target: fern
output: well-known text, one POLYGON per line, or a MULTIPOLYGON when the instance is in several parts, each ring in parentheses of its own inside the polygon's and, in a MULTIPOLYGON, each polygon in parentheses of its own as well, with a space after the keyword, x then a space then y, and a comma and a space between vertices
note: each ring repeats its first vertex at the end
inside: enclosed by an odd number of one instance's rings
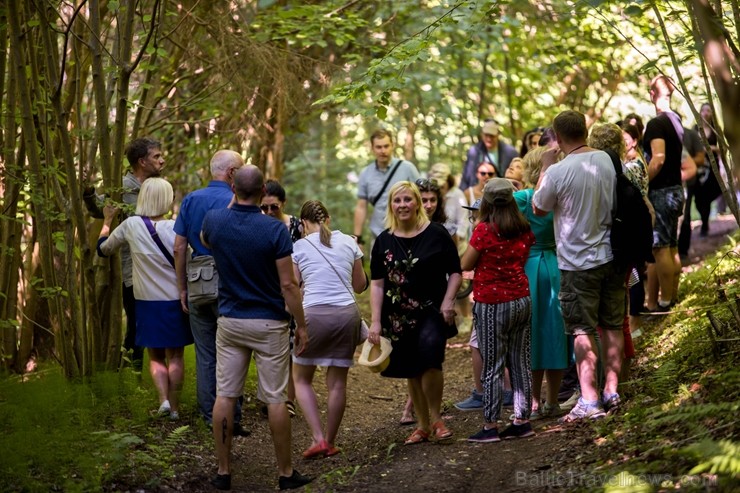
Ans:
POLYGON ((682 449, 681 452, 694 457, 700 461, 688 474, 698 474, 706 472, 713 474, 723 475, 735 479, 740 479, 740 443, 736 443, 728 440, 722 440, 718 442, 707 439, 700 442, 692 444, 682 449))
POLYGON ((661 410, 651 415, 645 425, 651 428, 667 425, 671 425, 691 422, 695 422, 704 418, 722 416, 722 415, 735 416, 740 408, 740 404, 723 402, 721 403, 708 403, 692 405, 685 405, 667 411, 661 410))

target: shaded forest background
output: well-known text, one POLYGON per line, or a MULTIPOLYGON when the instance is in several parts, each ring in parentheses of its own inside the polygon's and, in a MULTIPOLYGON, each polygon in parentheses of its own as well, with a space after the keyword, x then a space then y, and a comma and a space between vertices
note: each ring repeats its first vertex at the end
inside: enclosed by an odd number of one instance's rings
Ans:
MULTIPOLYGON (((325 201, 338 228, 347 230, 351 220, 357 174, 370 158, 366 139, 380 125, 395 130, 400 152, 423 172, 436 162, 446 162, 457 172, 483 118, 494 117, 500 123, 504 140, 517 144, 528 128, 547 125, 556 113, 569 107, 585 113, 590 121, 614 121, 632 110, 647 117, 653 112, 646 85, 660 70, 676 78, 683 98, 674 99, 687 124, 698 118, 698 106, 708 100, 714 107, 723 161, 711 163, 716 174, 740 161, 740 53, 737 46, 740 12, 737 0, 655 2, 573 1, 285 1, 121 0, 9 1, 0 6, 0 195, 0 350, 5 371, 23 372, 37 357, 57 359, 69 378, 121 365, 120 262, 95 258, 96 223, 86 215, 81 198, 83 188, 92 184, 115 200, 120 198, 126 141, 149 134, 163 143, 167 163, 164 173, 180 197, 207 182, 209 156, 222 147, 236 150, 286 186, 292 211, 308 197, 325 201)), ((726 195, 734 215, 739 215, 731 181, 726 195)))

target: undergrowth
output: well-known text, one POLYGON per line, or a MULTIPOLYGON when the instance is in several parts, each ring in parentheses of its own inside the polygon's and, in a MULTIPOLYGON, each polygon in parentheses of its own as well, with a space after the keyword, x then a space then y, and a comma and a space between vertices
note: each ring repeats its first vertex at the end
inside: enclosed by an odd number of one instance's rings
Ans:
POLYGON ((604 486, 604 491, 654 491, 672 489, 687 491, 737 491, 740 483, 740 330, 730 309, 740 291, 740 276, 736 241, 705 262, 705 266, 684 276, 681 287, 681 302, 672 315, 645 323, 642 338, 636 341, 638 359, 632 379, 621 386, 621 391, 627 398, 620 414, 595 425, 601 436, 599 453, 602 464, 598 471, 612 474, 612 481, 604 486), (711 311, 729 329, 722 341, 710 336, 707 311, 711 311))

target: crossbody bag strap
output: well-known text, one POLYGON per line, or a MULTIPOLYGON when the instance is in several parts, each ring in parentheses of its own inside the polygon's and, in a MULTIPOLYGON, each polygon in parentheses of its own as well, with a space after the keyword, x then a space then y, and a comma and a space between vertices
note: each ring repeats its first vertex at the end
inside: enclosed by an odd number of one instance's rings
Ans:
POLYGON ((152 222, 148 217, 140 216, 147 228, 153 240, 173 268, 175 268, 174 258, 173 257, 166 248, 162 242, 152 222))
POLYGON ((374 208, 378 201, 385 191, 390 182, 399 166, 405 160, 401 159, 394 166, 390 172, 388 177, 378 193, 370 202, 374 208))
POLYGON ((352 297, 355 304, 359 312, 360 309, 354 294, 346 284, 340 274, 326 256, 320 251, 318 247, 311 242, 307 237, 303 239, 309 244, 320 254, 335 273, 344 287, 352 297))

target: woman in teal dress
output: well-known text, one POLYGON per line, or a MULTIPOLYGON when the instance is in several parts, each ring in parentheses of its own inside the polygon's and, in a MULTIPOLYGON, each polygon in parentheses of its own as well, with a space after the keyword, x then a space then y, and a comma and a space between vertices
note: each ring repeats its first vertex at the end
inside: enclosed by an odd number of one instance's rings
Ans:
POLYGON ((533 374, 532 413, 531 420, 559 414, 558 393, 564 370, 568 367, 568 344, 558 296, 560 285, 560 273, 557 262, 556 249, 552 211, 545 216, 536 216, 533 212, 531 200, 534 193, 533 186, 537 183, 542 166, 541 158, 547 147, 536 147, 524 157, 524 173, 525 189, 515 192, 514 196, 520 209, 530 223, 536 242, 531 248, 525 271, 529 281, 532 309, 531 359, 533 374), (541 399, 543 376, 547 381, 547 401, 543 406, 541 399))

